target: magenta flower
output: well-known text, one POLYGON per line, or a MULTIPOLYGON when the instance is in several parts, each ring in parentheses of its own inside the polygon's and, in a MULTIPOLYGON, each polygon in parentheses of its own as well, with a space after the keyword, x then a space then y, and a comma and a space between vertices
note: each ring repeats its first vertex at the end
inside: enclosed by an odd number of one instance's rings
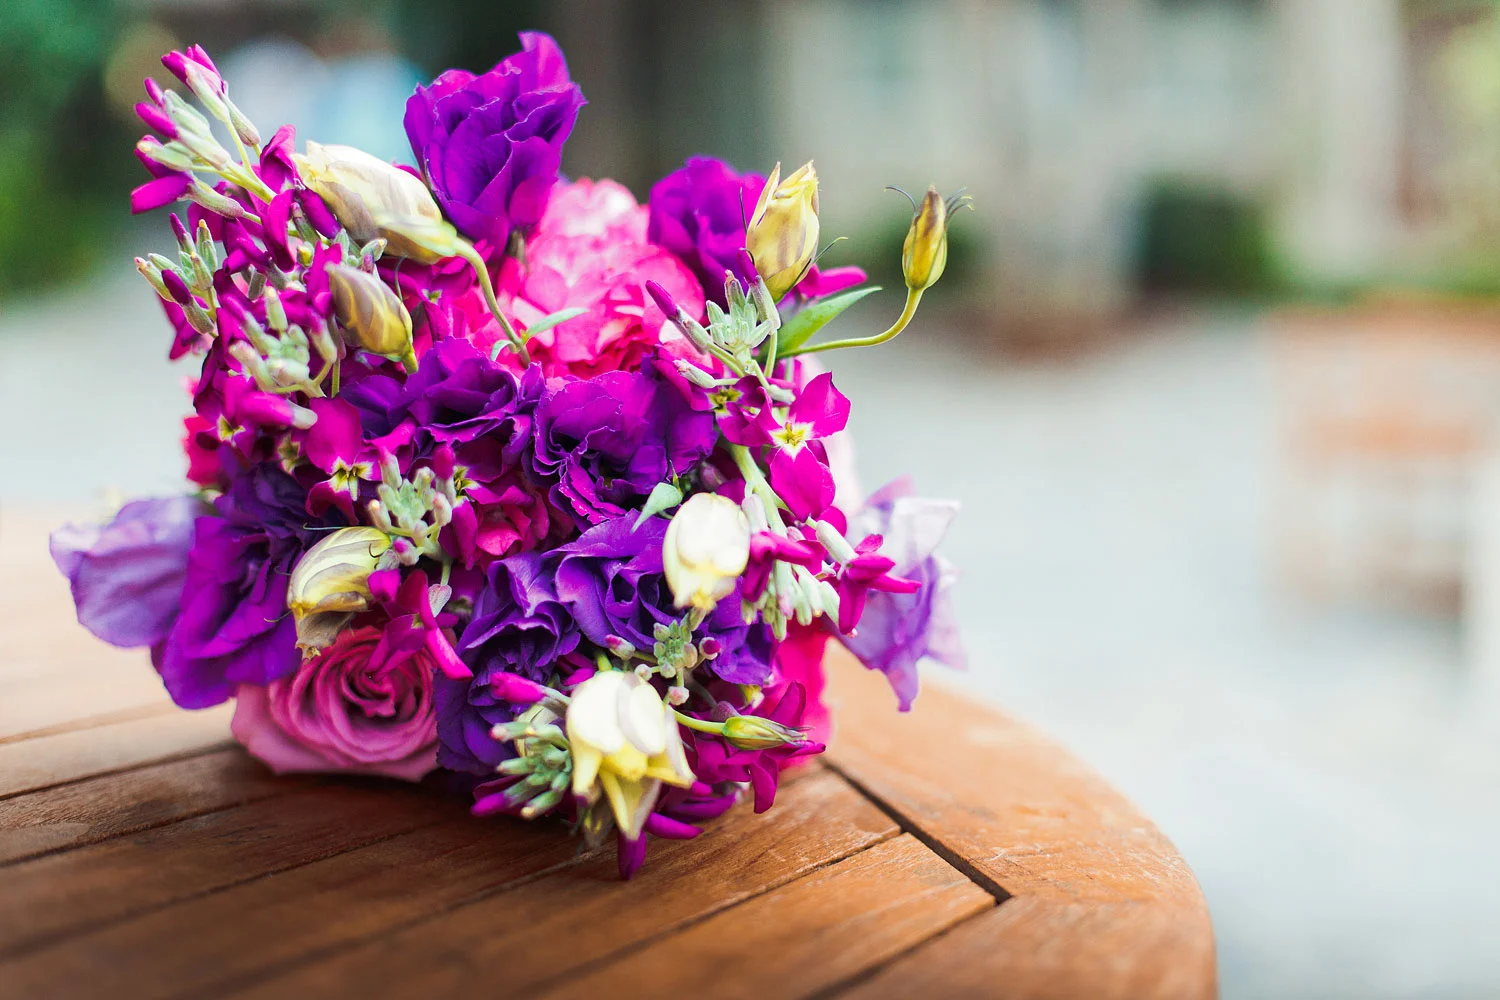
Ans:
POLYGON ((855 546, 856 556, 840 567, 835 576, 833 585, 840 598, 838 629, 845 634, 853 634, 863 614, 869 591, 885 593, 910 594, 920 589, 920 582, 890 575, 896 561, 878 552, 884 540, 879 534, 870 534, 855 546))
POLYGON ((562 148, 585 101, 580 89, 569 78, 566 62, 555 41, 544 33, 522 32, 523 50, 503 60, 481 76, 462 70, 448 70, 427 87, 419 87, 407 103, 404 125, 418 164, 448 218, 470 239, 486 240, 493 248, 504 248, 512 228, 528 229, 540 219, 560 166, 562 148))
POLYGON ((362 482, 379 480, 376 468, 377 452, 375 447, 363 439, 359 410, 344 399, 332 398, 309 399, 309 408, 318 418, 307 432, 302 445, 303 456, 329 477, 315 484, 309 492, 308 511, 316 516, 331 506, 336 506, 352 524, 357 522, 354 505, 359 502, 362 482))
POLYGON ((825 372, 814 377, 802 388, 789 408, 786 419, 770 434, 773 449, 770 461, 770 483, 798 520, 806 520, 820 515, 833 503, 836 487, 826 454, 818 440, 843 430, 847 423, 850 409, 849 401, 833 386, 831 374, 825 372))
MULTIPOLYGON (((749 782, 754 793, 755 811, 762 814, 773 805, 781 771, 799 759, 823 752, 825 745, 809 739, 768 749, 742 750, 734 747, 721 738, 685 730, 692 737, 689 758, 694 774, 702 781, 711 785, 724 781, 749 782)), ((765 718, 791 729, 801 729, 807 702, 806 689, 799 683, 791 682, 779 691, 767 694, 763 702, 748 714, 765 718)))

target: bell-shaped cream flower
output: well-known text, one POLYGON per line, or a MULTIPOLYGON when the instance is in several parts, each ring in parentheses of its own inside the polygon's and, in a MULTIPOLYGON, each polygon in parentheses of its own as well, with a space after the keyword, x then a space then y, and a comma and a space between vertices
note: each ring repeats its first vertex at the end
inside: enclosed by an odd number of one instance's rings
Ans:
POLYGON ((605 795, 621 833, 629 840, 638 839, 664 783, 686 788, 696 780, 687 762, 674 714, 653 688, 633 673, 621 671, 602 671, 575 688, 566 712, 566 732, 573 756, 572 793, 592 804, 605 795))
POLYGON ((691 606, 706 612, 734 591, 736 580, 746 569, 749 555, 750 529, 748 519, 739 505, 726 497, 709 493, 699 493, 689 498, 679 509, 670 522, 663 541, 663 563, 664 573, 678 607, 691 606))
POLYGON ((337 219, 356 241, 367 242, 378 237, 387 239, 386 253, 428 264, 455 254, 455 249, 441 244, 455 239, 430 191, 420 178, 357 148, 339 145, 324 145, 308 140, 306 154, 294 156, 301 180, 322 198, 337 219))
POLYGON ((780 179, 780 163, 776 165, 766 183, 747 226, 746 246, 773 299, 777 301, 805 276, 817 253, 820 228, 818 216, 818 183, 814 166, 810 161, 784 179, 780 179))
POLYGON ((331 532, 304 554, 294 567, 288 583, 287 604, 294 617, 299 648, 307 652, 314 652, 330 644, 355 614, 368 609, 370 594, 368 579, 391 544, 391 539, 382 531, 369 527, 347 527, 331 532))

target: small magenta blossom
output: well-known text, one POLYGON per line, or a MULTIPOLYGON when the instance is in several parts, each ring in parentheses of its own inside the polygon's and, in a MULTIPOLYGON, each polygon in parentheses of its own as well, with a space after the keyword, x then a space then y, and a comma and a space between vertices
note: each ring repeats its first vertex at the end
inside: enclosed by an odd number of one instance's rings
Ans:
POLYGON ((850 408, 849 400, 833 386, 831 374, 826 372, 816 376, 805 385, 789 408, 785 420, 769 433, 773 449, 770 465, 770 483, 799 521, 818 516, 833 503, 836 488, 826 454, 818 440, 843 430, 847 424, 850 408))

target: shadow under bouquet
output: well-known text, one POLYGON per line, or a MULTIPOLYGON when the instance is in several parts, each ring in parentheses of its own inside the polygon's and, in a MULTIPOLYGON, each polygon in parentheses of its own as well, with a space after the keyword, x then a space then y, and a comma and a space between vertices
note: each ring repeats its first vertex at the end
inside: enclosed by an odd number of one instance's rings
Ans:
POLYGON ((51 544, 86 628, 115 646, 146 647, 174 702, 193 710, 235 699, 234 737, 277 772, 353 772, 417 780, 442 767, 474 796, 473 812, 562 817, 594 847, 615 833, 626 878, 644 861, 648 835, 688 839, 749 791, 759 812, 773 805, 779 773, 825 747, 822 653, 831 638, 890 679, 902 710, 916 697, 918 660, 963 661, 947 600, 952 571, 934 552, 957 505, 917 499, 899 482, 863 500, 854 483, 846 427, 850 406, 815 355, 896 337, 945 266, 947 219, 964 202, 930 191, 918 202, 902 254, 906 306, 889 330, 859 339, 816 340, 823 327, 869 291, 858 268, 818 270, 818 181, 812 165, 762 178, 700 157, 658 182, 644 207, 619 183, 559 178, 560 155, 584 101, 551 37, 522 34, 523 49, 482 75, 450 70, 410 97, 404 122, 417 163, 398 167, 352 148, 307 143, 299 153, 290 126, 266 138, 237 108, 210 57, 197 47, 162 58, 198 104, 149 80, 139 115, 152 130, 135 149, 152 178, 132 194, 135 212, 187 202, 171 219, 179 253, 136 260, 173 328, 171 356, 201 359, 183 438, 191 495, 126 503, 108 524, 62 528, 51 544))

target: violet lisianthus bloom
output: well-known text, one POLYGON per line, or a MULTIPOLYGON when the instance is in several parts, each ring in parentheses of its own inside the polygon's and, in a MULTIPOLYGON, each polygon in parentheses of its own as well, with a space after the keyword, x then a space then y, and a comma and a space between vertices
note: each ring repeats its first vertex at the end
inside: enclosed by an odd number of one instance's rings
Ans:
POLYGON ((766 178, 757 174, 739 174, 727 163, 714 157, 690 156, 685 165, 662 178, 652 188, 649 200, 650 213, 647 234, 649 241, 669 251, 692 271, 702 285, 706 297, 722 307, 726 305, 724 286, 726 270, 745 283, 753 281, 756 275, 744 273, 740 260, 746 244, 746 222, 755 207, 766 178))
POLYGON ((265 685, 294 671, 301 662, 293 616, 287 611, 286 592, 291 571, 298 558, 322 536, 318 529, 342 525, 337 515, 315 520, 305 513, 307 492, 277 466, 262 463, 238 474, 214 505, 216 514, 196 519, 192 546, 188 553, 179 613, 170 634, 153 657, 169 694, 183 708, 204 708, 226 701, 240 685, 265 685))
MULTIPOLYGON (((725 308, 725 276, 728 271, 745 285, 755 282, 756 274, 743 266, 747 221, 755 208, 767 178, 757 173, 740 174, 722 159, 696 155, 652 186, 649 201, 650 212, 647 236, 650 242, 670 252, 691 270, 703 286, 705 297, 725 308)), ((820 270, 815 264, 792 292, 799 304, 839 292, 865 281, 866 273, 856 266, 820 270)))
POLYGON ((390 641, 388 630, 363 626, 341 633, 335 641, 292 673, 265 686, 241 685, 230 730, 249 752, 269 765, 275 773, 328 772, 372 774, 417 781, 437 766, 437 742, 433 692, 435 665, 425 649, 390 641))
POLYGON ((500 761, 514 755, 512 749, 490 736, 493 725, 510 721, 521 708, 501 698, 491 686, 496 675, 517 675, 544 683, 555 670, 572 671, 559 662, 579 644, 579 631, 568 608, 558 599, 554 582, 539 553, 526 553, 495 562, 489 568, 487 584, 476 600, 473 615, 459 643, 459 653, 475 672, 472 680, 439 679, 437 693, 438 703, 439 763, 450 769, 490 775, 500 761))
POLYGON ((418 164, 446 215, 464 235, 503 249, 513 228, 528 229, 540 218, 559 170, 562 148, 585 101, 579 87, 571 81, 563 54, 550 35, 525 31, 519 36, 524 50, 502 60, 490 71, 478 75, 462 70, 448 70, 427 87, 419 87, 407 103, 404 125, 418 164))
POLYGON ((918 663, 927 658, 961 670, 967 666, 949 591, 957 576, 953 567, 935 552, 958 510, 958 503, 912 497, 910 483, 903 477, 872 495, 864 508, 851 520, 850 537, 883 535, 880 552, 892 561, 889 574, 917 584, 916 590, 906 593, 870 589, 856 631, 841 638, 845 646, 868 668, 884 672, 896 694, 902 711, 909 710, 919 690, 918 663))
MULTIPOLYGON (((611 636, 623 639, 639 649, 651 649, 655 642, 654 629, 658 624, 667 625, 682 618, 663 573, 662 547, 669 522, 660 518, 649 518, 636 529, 634 513, 601 523, 548 555, 544 563, 554 573, 557 597, 568 608, 583 636, 599 647, 607 646, 611 636)), ((738 590, 720 602, 700 626, 699 635, 716 640, 720 652, 701 666, 726 681, 742 684, 762 684, 769 677, 776 646, 769 627, 762 623, 747 626, 741 614, 738 590)))
POLYGON ((536 431, 532 467, 537 478, 550 484, 554 505, 572 512, 581 526, 595 525, 638 509, 657 484, 686 473, 710 454, 718 437, 712 413, 694 408, 694 402, 680 387, 657 375, 654 365, 645 372, 614 371, 588 379, 563 379, 552 384, 536 413, 536 431))
POLYGON ((79 622, 99 639, 119 647, 156 647, 166 639, 176 620, 194 534, 194 522, 205 506, 193 497, 142 499, 125 504, 107 525, 68 525, 52 533, 49 551, 61 572, 68 578, 79 622))

